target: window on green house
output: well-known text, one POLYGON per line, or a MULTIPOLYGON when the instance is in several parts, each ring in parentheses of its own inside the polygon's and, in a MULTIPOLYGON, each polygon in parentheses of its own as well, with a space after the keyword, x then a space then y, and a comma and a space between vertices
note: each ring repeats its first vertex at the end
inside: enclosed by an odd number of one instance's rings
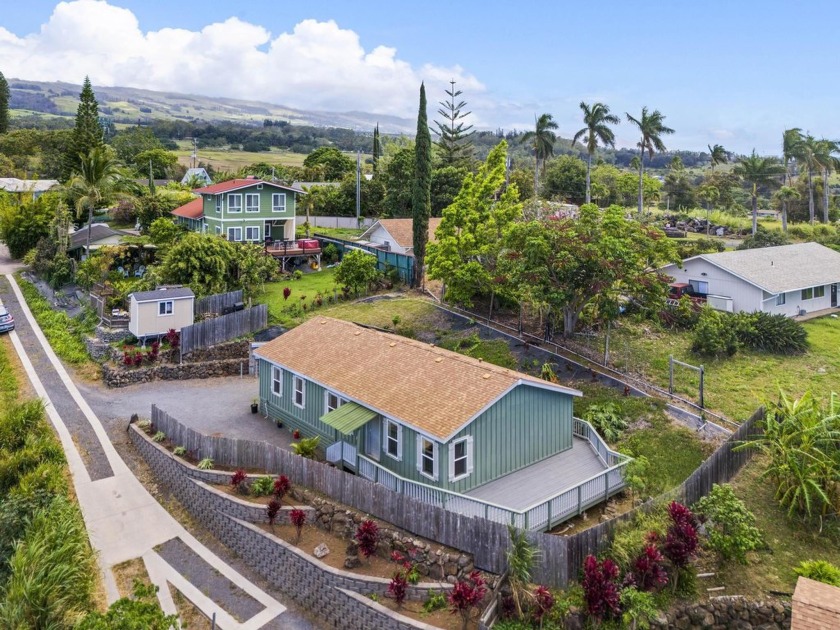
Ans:
POLYGON ((437 480, 438 476, 438 448, 437 443, 421 436, 418 440, 418 469, 421 474, 433 480, 437 480))
POLYGON ((242 195, 238 193, 236 194, 228 194, 228 213, 240 213, 242 210, 242 195))
POLYGON ((222 195, 216 195, 215 198, 215 212, 220 213, 222 209, 222 195))
POLYGON ((283 374, 282 369, 276 366, 272 366, 272 393, 278 396, 282 396, 282 384, 283 374))
POLYGON ((329 391, 325 391, 325 414, 335 410, 336 409, 346 402, 346 401, 334 393, 329 391))
POLYGON ((274 193, 272 196, 272 212, 285 212, 286 206, 286 197, 284 193, 274 193))
POLYGON ((456 481, 469 475, 473 469, 473 441, 471 435, 452 442, 450 449, 450 481, 456 481))
POLYGON ((248 212, 255 213, 260 211, 260 195, 255 193, 245 194, 245 211, 248 212))
POLYGON ((394 459, 398 460, 402 460, 402 428, 398 423, 385 419, 384 445, 384 449, 387 454, 394 459))
POLYGON ((305 408, 305 383, 304 379, 298 376, 294 376, 294 405, 300 408, 305 408))
POLYGON ((245 228, 245 241, 260 241, 260 228, 256 226, 249 226, 245 228))
POLYGON ((228 241, 242 241, 242 227, 229 227, 227 231, 228 241))

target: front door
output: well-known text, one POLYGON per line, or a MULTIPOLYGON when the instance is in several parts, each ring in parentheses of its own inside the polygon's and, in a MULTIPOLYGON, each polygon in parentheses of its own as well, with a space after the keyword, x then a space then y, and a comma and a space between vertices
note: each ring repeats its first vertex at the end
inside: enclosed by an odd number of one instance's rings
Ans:
POLYGON ((838 284, 831 284, 831 307, 837 307, 838 301, 838 284))
POLYGON ((378 417, 366 423, 365 428, 366 439, 365 442, 365 454, 378 462, 380 460, 381 444, 381 419, 378 417))

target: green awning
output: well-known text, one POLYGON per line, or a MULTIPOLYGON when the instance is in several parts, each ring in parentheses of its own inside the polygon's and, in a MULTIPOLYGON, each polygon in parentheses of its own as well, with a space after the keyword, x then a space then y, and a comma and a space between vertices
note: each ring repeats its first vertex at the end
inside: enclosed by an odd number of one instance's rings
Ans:
POLYGON ((371 420, 377 417, 378 414, 353 402, 348 402, 322 416, 320 420, 345 435, 349 435, 364 425, 371 420))

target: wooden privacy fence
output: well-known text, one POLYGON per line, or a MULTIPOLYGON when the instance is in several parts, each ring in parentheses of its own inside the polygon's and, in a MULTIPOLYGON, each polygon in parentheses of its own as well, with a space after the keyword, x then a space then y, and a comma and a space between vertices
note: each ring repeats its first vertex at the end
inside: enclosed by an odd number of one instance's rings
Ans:
MULTIPOLYGON (((295 455, 277 446, 261 442, 205 435, 182 424, 152 404, 152 421, 155 431, 162 431, 173 444, 184 446, 190 454, 198 459, 209 457, 218 465, 233 468, 248 468, 286 474, 292 482, 328 496, 334 500, 381 519, 411 533, 472 554, 477 567, 495 573, 502 573, 506 568, 505 554, 509 546, 507 525, 482 518, 458 514, 393 491, 381 485, 321 463, 295 455)), ((759 409, 678 488, 623 515, 567 537, 529 531, 526 536, 541 552, 540 561, 532 573, 535 582, 561 588, 577 577, 586 556, 604 551, 611 541, 617 525, 632 519, 639 510, 649 510, 654 503, 662 498, 683 500, 690 505, 709 492, 713 484, 727 482, 751 458, 752 450, 734 452, 734 448, 743 440, 758 432, 757 424, 763 417, 763 409, 759 409)))
POLYGON ((245 336, 266 328, 268 319, 268 309, 266 304, 260 304, 252 308, 246 309, 204 321, 182 328, 180 332, 181 357, 197 349, 212 346, 233 339, 245 336))
POLYGON ((194 307, 195 316, 198 317, 213 313, 218 314, 224 313, 226 308, 232 308, 238 303, 244 303, 244 294, 242 289, 226 293, 215 294, 195 300, 194 307))

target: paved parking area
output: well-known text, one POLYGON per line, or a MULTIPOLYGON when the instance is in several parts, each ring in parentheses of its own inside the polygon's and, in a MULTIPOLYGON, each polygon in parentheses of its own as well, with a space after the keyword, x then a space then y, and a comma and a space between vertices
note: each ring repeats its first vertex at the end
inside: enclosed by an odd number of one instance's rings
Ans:
POLYGON ((117 389, 109 389, 101 383, 76 383, 86 400, 109 430, 125 428, 132 414, 136 413, 142 418, 150 416, 151 405, 154 404, 184 424, 206 434, 263 441, 288 447, 291 437, 287 430, 278 428, 261 414, 251 414, 250 407, 252 400, 258 397, 258 381, 254 376, 228 377, 179 381, 155 381, 117 389))

